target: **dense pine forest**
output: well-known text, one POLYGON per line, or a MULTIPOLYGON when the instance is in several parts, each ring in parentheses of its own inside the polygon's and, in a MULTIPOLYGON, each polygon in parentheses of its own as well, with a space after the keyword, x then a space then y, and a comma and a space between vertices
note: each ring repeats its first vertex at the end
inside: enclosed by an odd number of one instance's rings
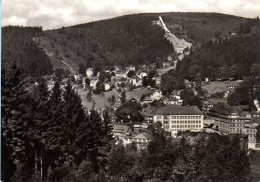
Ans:
POLYGON ((172 13, 164 13, 161 15, 167 26, 169 30, 175 34, 180 36, 184 36, 186 39, 196 43, 205 43, 209 41, 218 34, 227 35, 231 32, 235 32, 239 29, 240 23, 246 20, 246 18, 223 14, 217 13, 191 13, 187 12, 187 13, 174 12, 172 13))
POLYGON ((2 63, 6 66, 8 66, 15 62, 21 67, 28 76, 41 76, 53 73, 52 66, 50 60, 46 54, 41 50, 33 40, 34 37, 42 35, 43 32, 41 27, 27 27, 9 26, 3 28, 2 31, 3 38, 2 39, 2 63))

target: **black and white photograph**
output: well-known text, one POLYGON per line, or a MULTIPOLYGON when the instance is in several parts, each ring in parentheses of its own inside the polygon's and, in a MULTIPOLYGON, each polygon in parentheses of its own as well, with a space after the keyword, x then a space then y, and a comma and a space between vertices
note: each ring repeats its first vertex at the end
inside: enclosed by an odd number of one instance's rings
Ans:
POLYGON ((260 0, 1 0, 2 17, 1 22, 1 156, 0 182, 260 182, 260 0))

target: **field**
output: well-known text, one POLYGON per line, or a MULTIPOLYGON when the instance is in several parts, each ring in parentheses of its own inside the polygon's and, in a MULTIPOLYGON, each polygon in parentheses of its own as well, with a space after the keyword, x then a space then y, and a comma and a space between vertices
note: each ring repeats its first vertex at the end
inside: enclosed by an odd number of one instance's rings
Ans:
POLYGON ((202 84, 202 89, 204 89, 209 95, 213 94, 217 92, 222 92, 227 91, 228 87, 228 86, 233 85, 237 85, 242 81, 237 80, 239 81, 216 81, 207 83, 203 85, 202 84))
MULTIPOLYGON (((119 98, 119 94, 115 91, 108 91, 98 95, 92 94, 92 100, 90 101, 89 102, 86 98, 88 91, 87 91, 82 88, 77 88, 76 90, 81 97, 83 106, 88 109, 91 109, 93 105, 93 103, 95 103, 94 107, 98 109, 100 108, 107 107, 105 106, 110 107, 111 105, 111 104, 108 99, 109 97, 110 99, 113 95, 117 98, 119 98)), ((140 88, 127 92, 126 93, 126 99, 128 99, 128 100, 133 98, 139 101, 142 95, 143 94, 148 93, 152 92, 151 91, 145 88, 140 88)))
POLYGON ((148 89, 144 88, 138 88, 140 89, 131 90, 133 91, 126 92, 126 96, 127 100, 134 98, 135 99, 138 101, 139 101, 142 95, 143 94, 150 93, 152 92, 148 89))

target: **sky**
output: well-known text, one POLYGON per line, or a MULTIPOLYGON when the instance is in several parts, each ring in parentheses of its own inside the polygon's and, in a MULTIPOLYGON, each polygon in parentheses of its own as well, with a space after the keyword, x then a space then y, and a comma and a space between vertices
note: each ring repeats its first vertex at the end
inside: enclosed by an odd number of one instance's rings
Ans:
POLYGON ((11 25, 36 26, 41 26, 45 29, 51 29, 83 23, 105 19, 128 14, 138 13, 161 12, 215 12, 229 14, 246 17, 252 17, 260 16, 260 0, 2 0, 2 26, 11 25))

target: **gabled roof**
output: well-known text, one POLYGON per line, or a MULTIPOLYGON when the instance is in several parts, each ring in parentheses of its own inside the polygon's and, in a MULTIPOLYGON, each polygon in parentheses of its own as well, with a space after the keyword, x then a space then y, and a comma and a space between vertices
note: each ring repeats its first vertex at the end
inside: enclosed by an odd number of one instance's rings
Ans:
POLYGON ((152 137, 149 133, 143 132, 139 134, 137 134, 134 138, 138 139, 136 138, 140 139, 143 139, 152 140, 152 137))
POLYGON ((113 125, 113 131, 122 132, 120 133, 125 133, 129 132, 130 128, 129 126, 121 124, 117 124, 113 125))

